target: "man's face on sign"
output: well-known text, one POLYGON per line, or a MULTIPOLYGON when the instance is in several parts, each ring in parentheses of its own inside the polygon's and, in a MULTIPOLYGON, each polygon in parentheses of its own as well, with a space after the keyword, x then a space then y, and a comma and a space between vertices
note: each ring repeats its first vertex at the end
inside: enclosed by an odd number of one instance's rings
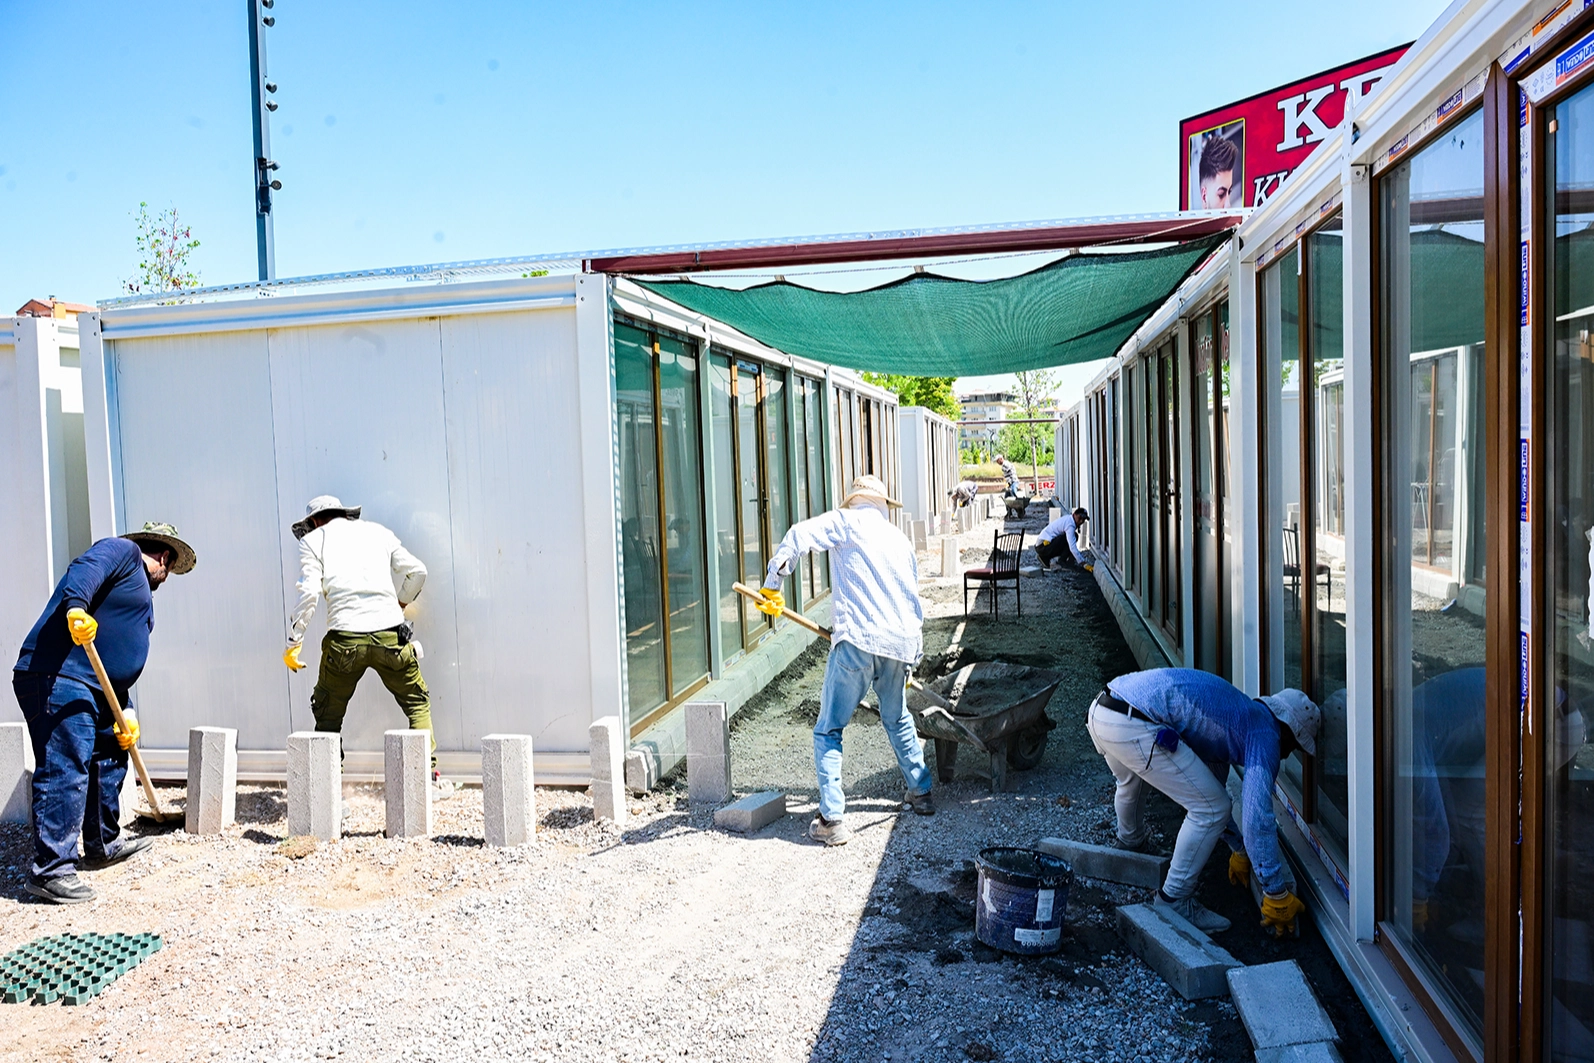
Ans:
POLYGON ((1220 172, 1214 177, 1203 179, 1200 183, 1200 194, 1202 207, 1209 210, 1228 209, 1231 204, 1233 170, 1220 172))

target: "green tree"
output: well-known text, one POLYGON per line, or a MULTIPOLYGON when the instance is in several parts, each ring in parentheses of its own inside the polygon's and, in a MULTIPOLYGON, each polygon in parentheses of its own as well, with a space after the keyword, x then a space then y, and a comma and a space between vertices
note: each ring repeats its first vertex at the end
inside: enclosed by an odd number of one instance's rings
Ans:
POLYGON ((181 291, 201 286, 198 272, 189 268, 189 257, 200 245, 188 225, 181 222, 176 207, 170 207, 151 216, 146 202, 141 202, 138 209, 135 242, 139 259, 137 272, 123 282, 124 291, 130 294, 154 294, 181 291))
MULTIPOLYGON (((1041 369, 1015 372, 1018 404, 1011 416, 1015 419, 1035 419, 1051 416, 1056 392, 1060 384, 1060 378, 1054 370, 1041 369)), ((1007 430, 1019 430, 1011 435, 1005 430, 999 441, 999 447, 1010 460, 1027 460, 1033 467, 1041 464, 1043 456, 1049 454, 1053 448, 1054 434, 1049 426, 1044 424, 1006 425, 1007 430), (1010 438, 1018 443, 1016 454, 1008 449, 1010 438)))
POLYGON ((901 405, 906 406, 915 405, 925 407, 954 421, 961 419, 962 413, 953 391, 956 377, 921 377, 898 374, 885 374, 865 372, 861 374, 867 382, 884 388, 896 394, 901 405))

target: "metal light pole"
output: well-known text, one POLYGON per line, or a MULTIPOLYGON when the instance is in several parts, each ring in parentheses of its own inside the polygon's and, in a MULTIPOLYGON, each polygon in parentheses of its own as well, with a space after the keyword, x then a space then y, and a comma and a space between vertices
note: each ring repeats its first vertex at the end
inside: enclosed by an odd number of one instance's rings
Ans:
POLYGON ((267 97, 276 91, 276 84, 267 81, 266 46, 262 29, 274 26, 274 17, 262 14, 262 9, 270 10, 275 0, 247 0, 249 15, 250 62, 252 79, 253 131, 256 188, 255 199, 259 278, 263 281, 275 279, 274 237, 272 211, 272 192, 281 188, 281 182, 271 176, 279 167, 270 159, 269 140, 269 114, 277 109, 278 104, 267 97))

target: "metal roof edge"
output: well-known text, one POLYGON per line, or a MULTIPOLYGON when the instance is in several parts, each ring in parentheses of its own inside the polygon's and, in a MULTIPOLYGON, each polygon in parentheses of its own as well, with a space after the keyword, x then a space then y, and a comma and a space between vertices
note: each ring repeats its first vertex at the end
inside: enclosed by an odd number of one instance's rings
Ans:
POLYGON ((239 331, 360 319, 423 317, 525 309, 574 303, 575 275, 562 275, 407 288, 365 289, 266 299, 170 304, 104 309, 99 314, 105 339, 116 339, 175 333, 239 331))

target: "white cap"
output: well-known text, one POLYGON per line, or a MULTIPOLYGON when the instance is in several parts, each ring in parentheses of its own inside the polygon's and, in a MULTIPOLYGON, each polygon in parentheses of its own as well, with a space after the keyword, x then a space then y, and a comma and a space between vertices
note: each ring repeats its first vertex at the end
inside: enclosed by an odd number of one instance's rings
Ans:
POLYGON ((1302 691, 1295 689, 1286 689, 1278 693, 1260 698, 1276 718, 1290 728, 1297 742, 1308 755, 1316 756, 1315 739, 1321 723, 1321 710, 1302 691))

